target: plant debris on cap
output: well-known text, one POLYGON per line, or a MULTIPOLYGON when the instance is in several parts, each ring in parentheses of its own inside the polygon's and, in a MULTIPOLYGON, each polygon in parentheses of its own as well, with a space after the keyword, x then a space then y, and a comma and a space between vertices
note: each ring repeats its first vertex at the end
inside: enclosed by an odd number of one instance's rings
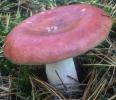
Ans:
POLYGON ((84 53, 96 46, 103 41, 107 37, 112 25, 112 21, 110 16, 106 14, 103 10, 94 6, 89 5, 85 4, 74 4, 76 5, 71 5, 59 7, 54 9, 39 13, 28 18, 16 26, 8 35, 5 40, 4 47, 4 55, 10 60, 14 63, 19 64, 44 64, 51 63, 68 58, 83 54, 84 53))

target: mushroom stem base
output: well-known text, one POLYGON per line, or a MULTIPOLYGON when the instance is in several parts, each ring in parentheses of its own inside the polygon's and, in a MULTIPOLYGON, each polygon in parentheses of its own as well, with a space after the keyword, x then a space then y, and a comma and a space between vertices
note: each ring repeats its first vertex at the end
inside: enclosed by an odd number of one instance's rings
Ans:
POLYGON ((62 86, 65 87, 69 87, 74 85, 72 84, 77 84, 78 82, 73 79, 79 80, 78 79, 77 74, 74 63, 73 58, 69 58, 71 59, 68 59, 58 62, 50 64, 47 64, 46 67, 46 74, 49 82, 56 87, 62 86))

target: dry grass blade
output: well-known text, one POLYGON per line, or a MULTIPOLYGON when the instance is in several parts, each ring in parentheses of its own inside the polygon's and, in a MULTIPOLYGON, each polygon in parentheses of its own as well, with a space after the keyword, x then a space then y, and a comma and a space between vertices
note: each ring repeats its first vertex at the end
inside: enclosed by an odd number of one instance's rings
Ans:
POLYGON ((95 80, 95 70, 94 69, 91 73, 91 76, 87 84, 85 91, 83 95, 82 100, 87 100, 87 99, 90 94, 89 90, 90 90, 92 85, 95 80))
POLYGON ((113 97, 108 98, 108 100, 115 100, 116 99, 116 95, 111 96, 113 97))
POLYGON ((41 84, 40 85, 44 87, 42 88, 44 88, 52 94, 60 99, 60 100, 65 99, 65 97, 53 87, 47 83, 38 79, 34 77, 30 77, 31 80, 35 80, 37 84, 41 84))
POLYGON ((113 71, 111 77, 107 85, 107 86, 104 91, 104 94, 105 96, 107 91, 110 87, 111 86, 115 83, 114 82, 113 80, 115 75, 116 69, 114 66, 113 71))
POLYGON ((116 45, 115 45, 109 40, 106 41, 109 43, 109 46, 110 44, 109 48, 105 49, 107 50, 107 54, 103 53, 102 47, 101 49, 96 49, 95 47, 94 52, 94 53, 91 52, 86 55, 89 56, 95 56, 97 60, 98 58, 102 60, 98 63, 95 63, 91 64, 93 63, 87 64, 83 64, 83 66, 99 66, 99 67, 103 66, 107 66, 116 67, 116 61, 115 57, 114 59, 115 55, 114 53, 113 56, 109 56, 112 55, 111 49, 114 50, 116 50, 116 45))
POLYGON ((116 67, 116 65, 111 64, 113 65, 107 64, 83 64, 83 66, 93 66, 100 67, 104 66, 109 67, 116 67))
POLYGON ((6 76, 1 76, 1 72, 0 74, 0 97, 4 97, 3 98, 8 96, 12 96, 10 95, 15 93, 12 93, 11 84, 11 76, 5 77, 6 76))
POLYGON ((35 96, 34 89, 34 85, 31 78, 30 77, 30 82, 32 86, 32 94, 33 100, 35 100, 35 96))
POLYGON ((8 29, 10 21, 11 15, 9 12, 7 15, 6 13, 6 28, 8 29))
POLYGON ((115 85, 114 78, 113 79, 115 70, 113 70, 112 74, 113 72, 113 74, 108 82, 108 79, 106 78, 108 73, 110 72, 111 68, 112 67, 109 67, 106 72, 102 75, 102 76, 98 81, 99 73, 100 72, 98 72, 94 70, 93 70, 89 80, 87 84, 87 86, 84 92, 83 99, 81 100, 98 100, 99 96, 102 94, 104 94, 105 96, 105 94, 109 88, 114 82, 115 85))
POLYGON ((103 91, 105 86, 107 82, 107 80, 105 78, 97 87, 93 93, 88 99, 89 100, 97 100, 97 98, 102 91, 102 89, 103 91))

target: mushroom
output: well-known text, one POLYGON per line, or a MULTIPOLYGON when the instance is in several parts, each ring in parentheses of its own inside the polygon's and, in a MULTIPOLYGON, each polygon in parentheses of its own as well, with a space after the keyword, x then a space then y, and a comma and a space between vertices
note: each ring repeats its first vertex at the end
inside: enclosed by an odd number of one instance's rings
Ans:
MULTIPOLYGON (((105 13, 104 11, 97 7, 86 4, 74 4, 76 5, 71 5, 59 7, 54 9, 45 11, 34 15, 30 17, 23 21, 14 28, 7 36, 5 40, 3 50, 4 48, 4 54, 8 60, 9 59, 12 62, 16 64, 35 65, 42 64, 46 64, 46 72, 48 80, 52 85, 62 84, 75 84, 76 82, 72 79, 67 76, 71 76, 75 79, 79 79, 78 78, 74 63, 73 58, 74 57, 81 55, 85 53, 93 48, 105 40, 108 35, 112 25, 112 21, 110 16, 105 13)), ((70 85, 65 86, 70 87, 70 85)))

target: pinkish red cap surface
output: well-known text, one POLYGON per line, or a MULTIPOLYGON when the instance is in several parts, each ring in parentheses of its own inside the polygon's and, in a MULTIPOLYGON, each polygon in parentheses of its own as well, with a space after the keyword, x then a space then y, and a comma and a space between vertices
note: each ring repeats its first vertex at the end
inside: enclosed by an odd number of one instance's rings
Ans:
POLYGON ((54 9, 39 13, 28 18, 14 28, 8 35, 5 40, 4 47, 4 55, 10 60, 14 63, 19 64, 43 64, 50 63, 62 60, 68 58, 77 56, 82 54, 86 52, 101 43, 107 37, 112 25, 112 22, 111 17, 108 16, 104 11, 97 7, 85 4, 75 4, 77 5, 72 5, 59 7, 54 9))

